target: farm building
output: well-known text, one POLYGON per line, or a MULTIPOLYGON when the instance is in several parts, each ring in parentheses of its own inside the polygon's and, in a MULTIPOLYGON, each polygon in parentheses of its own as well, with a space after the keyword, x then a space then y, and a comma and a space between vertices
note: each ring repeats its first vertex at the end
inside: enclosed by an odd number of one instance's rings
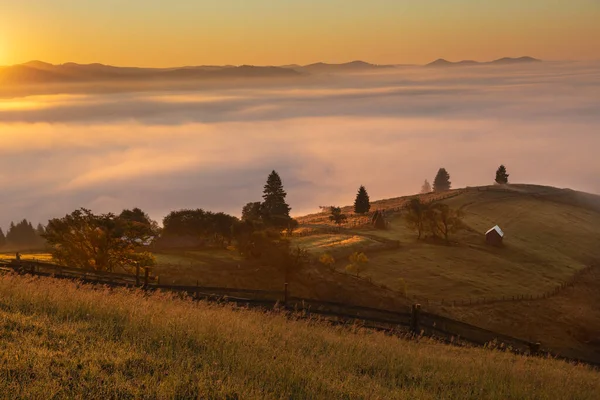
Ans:
POLYGON ((497 225, 492 228, 486 232, 485 237, 486 235, 486 243, 490 245, 497 246, 501 246, 503 242, 504 234, 504 233, 498 225, 497 225))

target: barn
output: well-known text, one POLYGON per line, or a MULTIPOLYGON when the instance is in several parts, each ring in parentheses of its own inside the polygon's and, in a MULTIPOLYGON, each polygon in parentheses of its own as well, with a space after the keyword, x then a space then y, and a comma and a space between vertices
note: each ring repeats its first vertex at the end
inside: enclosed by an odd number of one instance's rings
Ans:
POLYGON ((504 233, 498 225, 497 225, 492 228, 486 232, 485 237, 486 235, 486 243, 490 245, 497 246, 501 246, 503 243, 504 233))

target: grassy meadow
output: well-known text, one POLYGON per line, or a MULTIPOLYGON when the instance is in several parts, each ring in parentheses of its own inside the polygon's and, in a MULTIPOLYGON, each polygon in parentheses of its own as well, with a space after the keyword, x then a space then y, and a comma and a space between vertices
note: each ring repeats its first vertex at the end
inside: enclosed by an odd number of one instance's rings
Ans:
POLYGON ((481 348, 458 348, 423 339, 417 342, 356 328, 333 327, 316 320, 297 320, 275 312, 267 313, 194 302, 162 293, 147 295, 139 291, 95 289, 72 282, 2 274, 0 278, 0 359, 0 397, 36 399, 63 398, 196 398, 219 399, 482 399, 595 399, 600 391, 600 373, 583 366, 576 366, 549 359, 529 358, 481 348))
MULTIPOLYGON (((600 212, 575 204, 537 195, 562 193, 559 189, 545 188, 516 185, 505 191, 460 190, 452 197, 443 201, 464 213, 465 230, 453 235, 451 246, 417 239, 414 231, 408 227, 402 214, 395 214, 389 219, 390 225, 388 230, 377 230, 367 227, 350 229, 353 235, 367 234, 400 241, 400 248, 376 253, 369 256, 370 262, 365 274, 377 282, 385 283, 391 286, 400 279, 405 280, 409 296, 439 300, 465 300, 475 298, 541 294, 569 280, 577 270, 584 268, 600 258, 600 251, 596 245, 600 240, 600 212), (495 248, 485 245, 483 234, 497 223, 506 233, 504 248, 495 248)), ((386 209, 385 204, 396 206, 403 203, 401 197, 395 201, 373 202, 373 208, 386 209)), ((308 224, 325 219, 318 215, 304 221, 308 224)), ((348 259, 339 260, 341 268, 347 263, 348 259)), ((319 241, 327 241, 326 235, 319 235, 319 241)), ((302 240, 310 241, 309 237, 302 240)))

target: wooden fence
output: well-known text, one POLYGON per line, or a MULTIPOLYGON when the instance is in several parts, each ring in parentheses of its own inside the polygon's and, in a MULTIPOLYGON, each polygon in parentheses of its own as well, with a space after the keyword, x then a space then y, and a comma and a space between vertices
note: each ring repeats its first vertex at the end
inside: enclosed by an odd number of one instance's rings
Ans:
POLYGON ((175 292, 196 299, 204 299, 210 301, 230 302, 249 307, 276 308, 291 311, 296 318, 317 317, 336 324, 351 324, 373 329, 384 330, 405 335, 412 335, 433 337, 449 343, 485 346, 493 345, 520 354, 530 354, 547 355, 573 362, 577 362, 600 367, 600 360, 570 358, 544 350, 539 343, 508 336, 459 321, 422 311, 419 304, 397 310, 378 309, 313 299, 304 299, 291 296, 286 282, 283 291, 271 291, 216 287, 163 285, 145 273, 143 280, 140 276, 96 271, 89 271, 47 263, 30 261, 0 260, 0 271, 76 280, 94 284, 100 284, 112 287, 137 287, 151 291, 158 290, 175 292))

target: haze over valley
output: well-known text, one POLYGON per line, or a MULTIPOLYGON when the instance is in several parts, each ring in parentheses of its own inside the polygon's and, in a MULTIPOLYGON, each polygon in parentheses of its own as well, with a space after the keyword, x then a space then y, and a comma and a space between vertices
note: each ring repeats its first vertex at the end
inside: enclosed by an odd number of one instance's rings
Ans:
POLYGON ((342 72, 284 77, 162 81, 150 81, 131 86, 89 83, 38 85, 45 94, 35 94, 24 85, 0 89, 0 168, 11 173, 0 176, 5 202, 0 214, 0 227, 21 214, 39 222, 84 205, 99 212, 116 211, 135 203, 160 220, 170 209, 198 206, 239 215, 244 202, 260 198, 259 185, 273 168, 280 172, 288 189, 294 216, 316 211, 320 205, 350 204, 357 185, 364 184, 375 199, 415 193, 425 178, 431 179, 441 165, 450 172, 453 187, 490 184, 498 163, 508 165, 515 182, 532 182, 600 193, 598 154, 600 121, 600 73, 596 62, 543 62, 506 65, 464 66, 457 68, 369 68, 360 72, 342 72))

